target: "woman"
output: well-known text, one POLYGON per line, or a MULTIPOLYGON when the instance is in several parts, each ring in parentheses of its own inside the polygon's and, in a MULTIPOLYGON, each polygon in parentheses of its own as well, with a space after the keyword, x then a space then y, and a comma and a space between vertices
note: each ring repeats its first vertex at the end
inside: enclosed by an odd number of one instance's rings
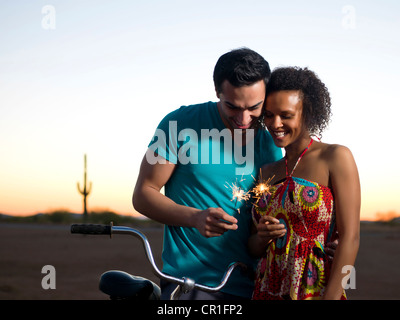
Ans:
POLYGON ((327 125, 331 114, 330 108, 331 104, 328 90, 318 77, 311 70, 292 67, 275 69, 267 86, 264 122, 277 146, 285 149, 285 157, 277 162, 264 166, 260 172, 260 182, 268 182, 264 193, 260 195, 252 210, 255 226, 253 235, 249 238, 249 248, 252 254, 261 257, 258 265, 253 299, 345 299, 343 278, 349 274, 342 267, 354 265, 359 245, 360 205, 360 186, 358 172, 354 159, 349 149, 343 146, 323 143, 311 138, 320 135, 327 125), (324 248, 338 230, 340 240, 332 262, 326 254, 324 248))

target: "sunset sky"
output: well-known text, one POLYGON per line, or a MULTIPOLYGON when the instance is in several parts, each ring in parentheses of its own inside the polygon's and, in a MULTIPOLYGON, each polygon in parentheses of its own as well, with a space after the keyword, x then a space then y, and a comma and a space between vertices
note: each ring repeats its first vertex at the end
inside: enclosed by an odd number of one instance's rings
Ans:
POLYGON ((218 57, 231 49, 246 46, 262 54, 273 67, 294 65, 309 68, 317 73, 331 91, 333 118, 330 126, 321 141, 346 145, 352 150, 358 166, 362 188, 362 219, 374 219, 377 212, 400 212, 399 128, 400 110, 398 85, 400 72, 399 1, 268 1, 262 0, 230 1, 104 1, 19 0, 0 2, 0 213, 26 215, 63 208, 82 213, 82 198, 76 187, 77 182, 83 183, 83 156, 87 154, 89 180, 94 184, 88 200, 89 210, 109 209, 122 214, 133 213, 131 198, 141 160, 157 125, 164 115, 180 106, 216 100, 211 74, 218 57))

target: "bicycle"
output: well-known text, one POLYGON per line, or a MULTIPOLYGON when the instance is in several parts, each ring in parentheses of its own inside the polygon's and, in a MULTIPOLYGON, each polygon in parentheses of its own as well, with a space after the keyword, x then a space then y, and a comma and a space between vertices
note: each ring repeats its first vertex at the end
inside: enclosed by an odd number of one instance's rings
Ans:
MULTIPOLYGON (((218 292, 226 285, 233 271, 239 267, 243 273, 248 272, 248 267, 241 262, 234 262, 229 265, 219 285, 213 287, 197 283, 193 279, 185 277, 178 278, 162 273, 157 266, 154 259, 150 244, 146 236, 140 231, 136 229, 124 226, 115 226, 111 223, 110 225, 88 224, 75 224, 71 225, 71 233, 76 234, 99 235, 108 235, 111 237, 115 234, 131 235, 141 240, 146 254, 147 259, 150 263, 153 272, 159 279, 171 282, 177 285, 175 289, 170 296, 170 300, 178 300, 181 295, 196 289, 208 292, 218 292)), ((109 296, 111 300, 160 300, 161 294, 161 290, 159 286, 152 281, 139 276, 135 276, 123 271, 117 270, 111 270, 104 273, 100 276, 99 289, 109 296)))

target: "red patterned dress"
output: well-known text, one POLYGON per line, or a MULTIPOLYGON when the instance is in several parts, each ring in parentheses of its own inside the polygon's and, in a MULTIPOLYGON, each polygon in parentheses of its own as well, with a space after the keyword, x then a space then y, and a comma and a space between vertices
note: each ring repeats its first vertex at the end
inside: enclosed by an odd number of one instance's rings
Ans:
MULTIPOLYGON (((274 217, 284 224, 287 231, 283 237, 274 240, 268 247, 266 253, 260 260, 257 267, 254 295, 253 300, 272 299, 291 299, 295 300, 310 299, 320 299, 323 295, 329 278, 331 263, 324 251, 325 246, 330 240, 335 231, 335 213, 333 196, 330 188, 317 183, 292 176, 297 164, 308 148, 308 146, 299 158, 291 174, 286 177, 285 181, 271 187, 270 194, 267 194, 256 203, 252 209, 253 220, 256 225, 263 215, 269 215, 274 217)), ((345 299, 344 291, 341 299, 345 299)))

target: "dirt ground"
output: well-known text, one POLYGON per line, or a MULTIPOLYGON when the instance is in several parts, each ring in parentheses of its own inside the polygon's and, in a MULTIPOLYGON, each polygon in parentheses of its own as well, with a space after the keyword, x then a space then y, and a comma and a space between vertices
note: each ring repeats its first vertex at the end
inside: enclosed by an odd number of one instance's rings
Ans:
MULTIPOLYGON (((139 240, 133 237, 122 235, 116 235, 111 239, 107 236, 90 236, 70 234, 70 225, 4 224, 0 225, 0 300, 100 300, 109 298, 98 290, 98 281, 101 274, 105 271, 115 269, 146 277, 158 283, 157 278, 152 274, 149 263, 145 259, 144 250, 139 240), (41 283, 46 274, 42 273, 42 268, 47 265, 55 266, 56 273, 56 289, 43 289, 41 283)), ((356 264, 356 289, 347 290, 349 299, 392 300, 400 299, 400 225, 393 226, 373 224, 363 224, 361 234, 361 244, 356 264)), ((161 269, 162 228, 153 228, 140 229, 148 236, 157 263, 161 269)))

